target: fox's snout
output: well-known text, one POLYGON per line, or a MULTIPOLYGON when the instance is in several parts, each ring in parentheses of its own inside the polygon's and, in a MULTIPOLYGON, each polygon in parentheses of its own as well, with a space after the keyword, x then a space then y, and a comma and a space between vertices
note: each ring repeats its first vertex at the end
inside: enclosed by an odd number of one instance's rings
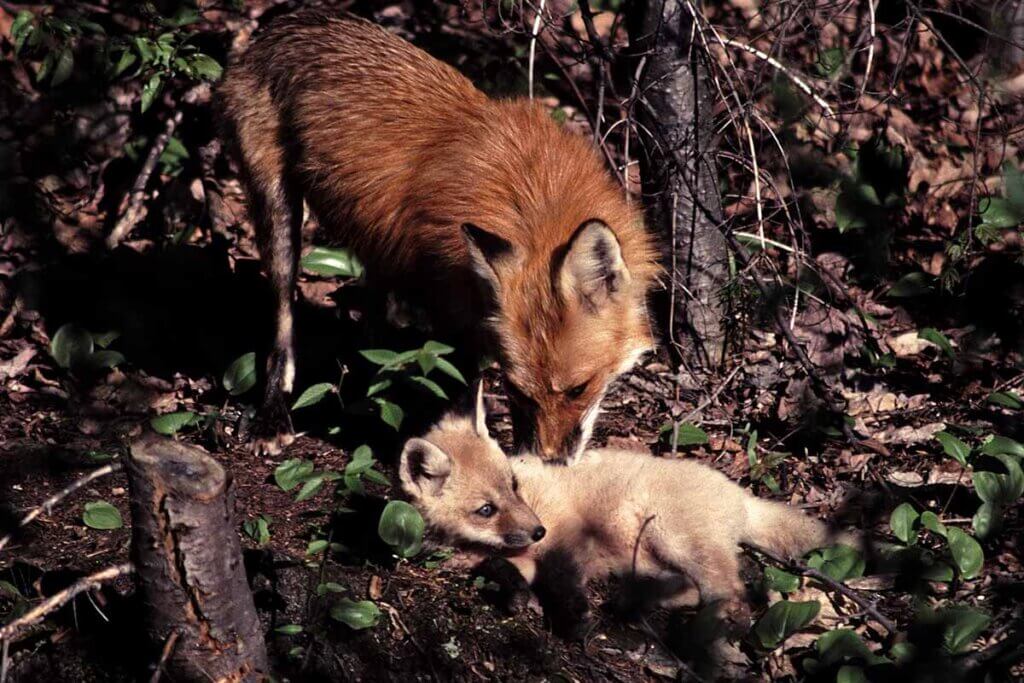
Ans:
POLYGON ((546 534, 546 529, 541 525, 537 525, 532 530, 507 533, 503 536, 503 540, 506 546, 513 549, 519 549, 527 547, 542 540, 546 534))
POLYGON ((510 397, 510 411, 513 417, 514 446, 517 452, 533 452, 548 460, 573 457, 579 449, 585 445, 585 430, 583 422, 586 416, 586 411, 564 411, 554 410, 541 413, 527 405, 510 397))

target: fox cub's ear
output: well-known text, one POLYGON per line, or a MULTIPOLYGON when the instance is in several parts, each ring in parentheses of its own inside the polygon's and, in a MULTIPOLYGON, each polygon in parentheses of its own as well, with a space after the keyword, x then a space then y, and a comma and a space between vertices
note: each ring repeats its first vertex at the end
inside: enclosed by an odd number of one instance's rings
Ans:
POLYGON ((622 258, 620 244, 614 232, 601 220, 590 220, 579 226, 565 248, 561 263, 557 264, 554 272, 555 284, 566 299, 576 298, 593 313, 599 309, 628 283, 630 274, 622 258))
POLYGON ((407 442, 401 455, 399 473, 403 489, 411 497, 435 496, 440 493, 451 472, 451 458, 437 446, 423 439, 415 438, 407 442))
POLYGON ((486 412, 484 400, 484 384, 482 379, 478 379, 473 388, 474 400, 473 409, 471 417, 477 435, 483 438, 489 437, 486 421, 486 412))

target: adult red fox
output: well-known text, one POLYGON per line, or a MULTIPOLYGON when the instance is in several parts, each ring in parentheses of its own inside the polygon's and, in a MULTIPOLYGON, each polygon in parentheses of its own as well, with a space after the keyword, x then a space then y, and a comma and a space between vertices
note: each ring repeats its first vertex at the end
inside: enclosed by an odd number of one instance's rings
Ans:
POLYGON ((546 613, 558 630, 570 633, 582 623, 588 610, 584 586, 588 579, 616 575, 644 584, 654 602, 678 605, 720 601, 727 617, 746 614, 739 568, 739 543, 746 543, 792 559, 836 540, 858 543, 848 534, 835 539, 824 523, 782 503, 757 498, 714 469, 693 461, 658 458, 649 454, 612 449, 587 450, 576 464, 567 467, 529 455, 508 458, 487 432, 480 394, 471 417, 451 413, 425 436, 407 441, 400 459, 399 476, 404 491, 423 516, 435 539, 485 557, 502 557, 512 564, 540 597, 546 613))
POLYGON ((284 397, 293 389, 294 367, 292 308, 304 199, 329 237, 352 247, 381 285, 393 287, 431 310, 438 326, 477 350, 495 355, 502 368, 511 402, 517 441, 548 458, 577 455, 585 447, 607 385, 652 345, 645 299, 656 271, 653 248, 638 211, 631 207, 588 141, 564 130, 539 106, 523 99, 491 100, 454 69, 373 24, 357 18, 304 10, 275 20, 229 68, 220 92, 228 137, 235 142, 262 255, 276 299, 276 335, 263 405, 256 427, 257 448, 272 453, 291 441, 291 423, 284 397))

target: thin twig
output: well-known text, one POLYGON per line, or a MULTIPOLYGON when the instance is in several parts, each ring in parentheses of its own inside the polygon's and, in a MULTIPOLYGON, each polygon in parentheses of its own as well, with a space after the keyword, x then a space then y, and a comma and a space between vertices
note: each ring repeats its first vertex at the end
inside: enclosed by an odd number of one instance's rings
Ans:
POLYGON ((23 630, 40 622, 47 616, 72 600, 81 593, 98 588, 105 583, 134 572, 135 566, 130 562, 112 566, 80 579, 70 586, 58 592, 22 616, 0 628, 0 641, 7 641, 12 640, 23 630))
POLYGON ((751 549, 782 567, 813 579, 842 594, 860 607, 864 613, 871 617, 891 634, 898 633, 898 626, 878 610, 876 603, 863 595, 858 591, 816 569, 810 567, 796 560, 787 560, 779 557, 770 552, 758 547, 751 549))
POLYGON ((177 641, 180 636, 180 631, 174 630, 168 637, 162 650, 161 656, 157 664, 153 674, 150 679, 150 683, 159 683, 163 668, 173 651, 177 641))
POLYGON ((724 37, 720 39, 723 44, 743 50, 768 63, 785 75, 796 85, 815 101, 825 112, 831 118, 835 118, 835 113, 825 100, 814 91, 808 83, 774 58, 758 49, 744 43, 724 37))
POLYGON ((128 205, 106 240, 106 246, 110 249, 116 248, 131 232, 143 218, 146 187, 160 157, 183 119, 184 111, 182 104, 191 104, 208 95, 210 91, 208 84, 202 84, 192 88, 186 92, 173 115, 168 118, 162 131, 154 142, 132 186, 128 199, 128 205))
MULTIPOLYGON (((23 528, 43 513, 50 514, 54 506, 70 494, 97 479, 123 469, 123 465, 119 463, 112 463, 95 470, 64 488, 45 500, 42 504, 31 510, 19 523, 17 529, 23 528)), ((8 544, 14 535, 13 531, 0 538, 0 551, 8 544)))
POLYGON ((546 0, 540 0, 538 9, 535 16, 531 32, 531 38, 529 48, 528 81, 529 99, 533 101, 534 95, 534 71, 536 52, 536 46, 542 23, 546 0))

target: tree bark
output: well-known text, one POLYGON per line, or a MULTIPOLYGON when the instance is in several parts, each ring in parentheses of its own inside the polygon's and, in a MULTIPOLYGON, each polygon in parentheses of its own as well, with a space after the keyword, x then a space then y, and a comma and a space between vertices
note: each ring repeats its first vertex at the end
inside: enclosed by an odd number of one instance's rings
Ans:
POLYGON ((712 105, 706 67, 695 44, 694 22, 685 2, 674 0, 634 0, 628 18, 631 46, 644 63, 640 76, 637 118, 641 126, 640 170, 650 225, 664 238, 664 261, 671 276, 667 333, 684 360, 709 368, 720 365, 725 347, 725 298, 723 292, 728 276, 728 245, 720 230, 722 215, 713 145, 712 105))
POLYGON ((233 511, 233 495, 230 477, 216 461, 200 449, 149 434, 132 443, 128 466, 132 520, 132 559, 136 566, 142 600, 145 605, 148 635, 155 644, 164 644, 177 631, 177 642, 165 665, 174 680, 235 682, 264 680, 269 673, 265 646, 245 572, 233 511))

